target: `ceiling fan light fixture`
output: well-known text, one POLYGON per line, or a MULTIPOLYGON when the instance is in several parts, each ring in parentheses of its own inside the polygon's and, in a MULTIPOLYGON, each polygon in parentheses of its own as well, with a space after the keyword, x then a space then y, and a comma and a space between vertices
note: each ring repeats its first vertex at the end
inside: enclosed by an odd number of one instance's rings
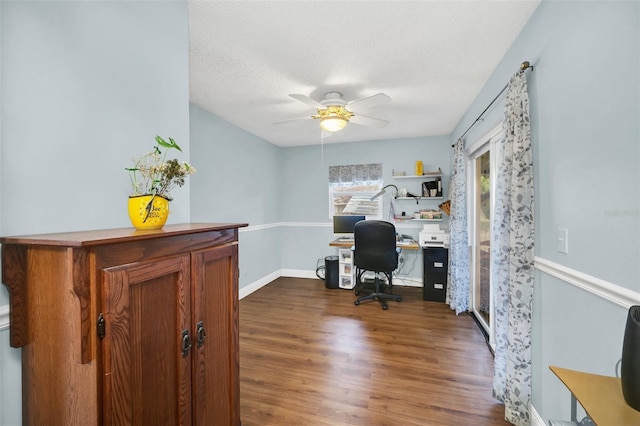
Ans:
POLYGON ((321 101, 314 100, 308 96, 300 94, 290 94, 289 96, 317 109, 317 114, 310 116, 301 117, 274 122, 273 124, 280 124, 309 118, 318 120, 322 131, 333 133, 337 132, 345 128, 348 123, 352 122, 357 125, 381 128, 385 127, 389 121, 355 114, 350 110, 349 105, 354 105, 360 108, 369 108, 373 106, 385 104, 392 100, 388 95, 381 93, 349 102, 346 102, 341 93, 335 92, 330 92, 325 94, 325 98, 321 101))
POLYGON ((337 115, 329 115, 320 119, 320 126, 324 131, 333 132, 337 132, 341 130, 346 126, 347 122, 345 119, 337 115))
POLYGON ((349 120, 354 114, 340 105, 329 105, 322 109, 318 109, 318 115, 312 117, 320 120, 320 126, 322 130, 330 132, 338 132, 344 128, 349 120))

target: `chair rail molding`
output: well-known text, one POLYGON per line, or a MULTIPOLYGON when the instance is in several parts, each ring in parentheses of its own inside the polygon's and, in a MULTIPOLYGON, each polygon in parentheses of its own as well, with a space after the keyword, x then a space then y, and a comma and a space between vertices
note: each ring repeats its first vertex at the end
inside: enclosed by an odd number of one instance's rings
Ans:
POLYGON ((238 229, 239 233, 243 233, 248 232, 257 231, 265 229, 276 228, 280 226, 280 224, 278 223, 268 223, 270 224, 252 225, 247 226, 249 227, 240 228, 238 229))
POLYGON ((535 268, 540 271, 573 285, 595 295, 618 305, 626 309, 634 305, 640 304, 640 293, 631 290, 575 270, 540 257, 535 257, 535 268))
POLYGON ((273 228, 288 227, 333 227, 332 223, 328 222, 322 222, 318 223, 312 222, 274 222, 276 223, 271 223, 256 225, 250 225, 244 228, 240 228, 238 232, 242 233, 256 231, 273 228))
POLYGON ((9 315, 9 305, 4 305, 0 306, 0 331, 4 330, 9 328, 10 324, 9 315))
MULTIPOLYGON (((313 227, 332 228, 333 226, 332 222, 276 222, 257 225, 249 225, 248 227, 240 228, 238 233, 243 233, 263 230, 265 229, 285 227, 313 227)), ((422 229, 423 225, 422 223, 413 224, 411 223, 396 223, 396 229, 422 229)))
POLYGON ((330 222, 282 222, 280 225, 284 227, 331 227, 334 225, 330 222))

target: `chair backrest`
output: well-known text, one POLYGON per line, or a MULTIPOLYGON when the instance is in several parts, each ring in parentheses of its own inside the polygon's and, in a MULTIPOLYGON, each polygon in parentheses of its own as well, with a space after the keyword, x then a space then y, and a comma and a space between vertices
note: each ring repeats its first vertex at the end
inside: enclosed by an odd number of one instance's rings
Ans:
POLYGON ((378 272, 387 272, 395 270, 398 264, 398 260, 396 248, 396 235, 395 226, 389 222, 374 220, 367 220, 356 223, 354 230, 354 265, 360 269, 378 272))

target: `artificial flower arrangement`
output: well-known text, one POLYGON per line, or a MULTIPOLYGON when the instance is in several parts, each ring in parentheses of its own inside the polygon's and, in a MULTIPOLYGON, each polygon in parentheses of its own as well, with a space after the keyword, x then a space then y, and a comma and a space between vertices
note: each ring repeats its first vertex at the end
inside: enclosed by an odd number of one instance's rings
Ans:
POLYGON ((168 142, 159 136, 155 136, 156 144, 152 151, 139 157, 133 157, 134 167, 125 169, 129 171, 132 187, 132 196, 147 195, 161 196, 171 201, 170 191, 174 188, 184 186, 186 176, 196 173, 196 169, 187 162, 180 162, 176 159, 166 160, 168 150, 175 149, 181 152, 183 151, 171 137, 168 142))
POLYGON ((169 150, 174 149, 183 152, 176 142, 170 137, 168 142, 159 136, 155 136, 156 144, 152 151, 139 157, 133 158, 134 166, 126 169, 129 173, 132 186, 132 193, 129 198, 129 216, 133 225, 138 229, 160 229, 166 221, 169 213, 169 203, 172 199, 170 193, 173 188, 183 186, 187 176, 195 173, 196 169, 187 162, 180 162, 176 159, 166 159, 169 150))

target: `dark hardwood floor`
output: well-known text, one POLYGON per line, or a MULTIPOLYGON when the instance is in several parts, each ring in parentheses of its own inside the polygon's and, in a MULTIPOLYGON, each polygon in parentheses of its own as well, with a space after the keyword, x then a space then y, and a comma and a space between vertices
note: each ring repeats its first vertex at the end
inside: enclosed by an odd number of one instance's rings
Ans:
POLYGON ((354 293, 340 289, 325 289, 323 281, 311 279, 280 278, 240 301, 240 374, 241 418, 243 426, 288 425, 402 425, 506 425, 503 406, 492 398, 492 356, 481 333, 470 316, 463 314, 457 316, 445 303, 423 302, 421 288, 393 287, 404 298, 402 302, 389 301, 389 309, 384 312, 376 301, 354 306, 354 293))

